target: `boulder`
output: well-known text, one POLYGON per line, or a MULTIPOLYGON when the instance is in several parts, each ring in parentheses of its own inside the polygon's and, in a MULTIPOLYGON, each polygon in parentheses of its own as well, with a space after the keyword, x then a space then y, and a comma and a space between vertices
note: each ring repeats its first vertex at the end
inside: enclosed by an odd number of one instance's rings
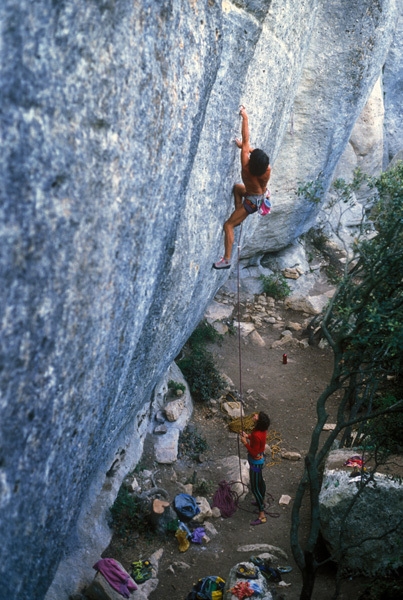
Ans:
MULTIPOLYGON (((92 582, 85 591, 87 597, 91 600, 122 600, 123 596, 112 587, 101 573, 97 572, 92 582)), ((128 578, 130 576, 125 570, 121 564, 117 561, 121 568, 127 575, 128 578)), ((129 596, 130 600, 134 599, 134 591, 129 596)))
POLYGON ((173 464, 177 460, 178 450, 178 444, 180 431, 176 428, 170 428, 165 435, 156 437, 155 447, 155 458, 158 463, 165 464, 173 464))
POLYGON ((184 409, 186 403, 181 399, 177 399, 179 400, 174 400, 170 402, 165 405, 165 413, 166 417, 169 422, 174 422, 178 420, 184 409))
POLYGON ((300 453, 298 452, 286 451, 282 451, 281 454, 281 458, 292 461, 297 461, 301 460, 302 457, 300 453))
POLYGON ((232 418, 239 418, 241 415, 241 403, 236 401, 232 402, 228 401, 229 402, 224 402, 222 405, 222 409, 232 418))
POLYGON ((285 278, 290 279, 298 279, 300 276, 300 272, 295 268, 285 268, 282 272, 285 278))
POLYGON ((234 321, 233 324, 234 328, 238 329, 239 328, 241 336, 244 337, 248 336, 253 331, 255 330, 255 327, 253 323, 241 322, 234 321))
MULTIPOLYGON (((401 542, 403 533, 402 515, 403 511, 403 484, 400 478, 379 473, 373 476, 351 477, 352 470, 344 466, 347 459, 358 453, 353 449, 332 451, 327 458, 319 500, 321 531, 329 550, 335 557, 344 571, 371 576, 384 575, 403 566, 403 546, 401 542)), ((390 466, 393 473, 393 461, 390 466)))
POLYGON ((248 494, 249 474, 249 465, 247 459, 242 459, 240 460, 238 456, 234 455, 235 456, 230 456, 217 461, 217 468, 222 470, 222 480, 234 483, 231 483, 231 488, 237 495, 240 501, 248 494))
POLYGON ((199 506, 200 511, 192 520, 197 523, 203 523, 207 519, 212 517, 212 510, 210 505, 206 498, 199 496, 195 498, 198 508, 199 506))
POLYGON ((251 333, 248 337, 252 342, 253 345, 257 346, 262 347, 266 346, 266 342, 264 340, 256 330, 255 330, 251 332, 251 333))
POLYGON ((326 305, 329 300, 328 296, 324 294, 320 295, 314 296, 291 296, 285 299, 284 304, 285 308, 293 310, 298 312, 302 312, 314 315, 320 314, 326 305))
POLYGON ((233 305, 227 304, 223 304, 213 300, 208 306, 204 316, 208 323, 213 324, 217 321, 230 320, 232 316, 234 309, 233 305))

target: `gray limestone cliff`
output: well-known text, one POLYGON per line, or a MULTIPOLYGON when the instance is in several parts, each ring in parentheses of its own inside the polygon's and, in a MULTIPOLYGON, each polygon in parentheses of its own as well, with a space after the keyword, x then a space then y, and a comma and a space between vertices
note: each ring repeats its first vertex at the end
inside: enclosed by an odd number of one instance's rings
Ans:
MULTIPOLYGON (((222 250, 222 223, 232 210, 232 185, 240 178, 239 155, 232 139, 240 133, 239 104, 245 104, 249 110, 252 143, 266 149, 272 158, 275 210, 264 226, 255 217, 244 226, 244 255, 284 248, 309 227, 316 217, 313 208, 296 202, 295 179, 322 175, 326 187, 391 49, 387 87, 394 133, 402 130, 393 74, 401 71, 401 37, 392 42, 397 21, 395 0, 332 0, 325 3, 314 0, 149 0, 27 1, 3 0, 0 6, 1 47, 0 264, 1 277, 0 300, 0 596, 12 600, 64 599, 87 577, 109 534, 100 497, 113 498, 125 473, 140 459, 153 391, 227 276, 210 268, 222 250)), ((399 135, 390 133, 388 155, 394 154, 399 135)))

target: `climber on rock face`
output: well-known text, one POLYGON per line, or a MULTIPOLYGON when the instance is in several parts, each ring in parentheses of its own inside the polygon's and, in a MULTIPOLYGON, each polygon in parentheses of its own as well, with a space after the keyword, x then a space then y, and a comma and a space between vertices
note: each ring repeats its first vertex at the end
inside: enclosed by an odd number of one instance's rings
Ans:
POLYGON ((225 237, 224 243, 225 247, 225 253, 223 258, 213 264, 213 268, 218 269, 228 269, 231 265, 231 256, 234 239, 234 228, 238 226, 251 214, 257 211, 263 200, 269 196, 267 186, 271 173, 271 168, 269 162, 269 158, 263 150, 257 149, 252 149, 249 142, 249 131, 248 116, 245 107, 241 106, 240 113, 242 120, 242 141, 236 138, 235 142, 241 150, 241 163, 242 167, 241 174, 243 184, 235 184, 233 189, 235 205, 235 209, 229 218, 225 223, 223 228, 225 237))

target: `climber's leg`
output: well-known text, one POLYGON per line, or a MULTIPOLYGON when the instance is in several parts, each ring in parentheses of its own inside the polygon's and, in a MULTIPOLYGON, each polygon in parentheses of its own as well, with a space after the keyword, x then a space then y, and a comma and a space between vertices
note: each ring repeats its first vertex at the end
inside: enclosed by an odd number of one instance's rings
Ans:
POLYGON ((248 213, 242 205, 234 211, 230 217, 224 224, 224 231, 225 237, 224 241, 225 251, 224 258, 230 261, 234 239, 234 228, 238 226, 248 217, 248 213))
POLYGON ((246 193, 246 189, 244 185, 237 183, 239 184, 235 184, 233 189, 234 197, 235 209, 238 209, 242 207, 243 202, 243 198, 246 193))

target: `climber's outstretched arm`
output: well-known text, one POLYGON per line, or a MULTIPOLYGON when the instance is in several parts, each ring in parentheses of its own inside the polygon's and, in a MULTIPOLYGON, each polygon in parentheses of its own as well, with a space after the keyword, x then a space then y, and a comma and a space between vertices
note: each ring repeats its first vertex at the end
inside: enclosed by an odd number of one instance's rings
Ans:
POLYGON ((253 149, 250 145, 249 130, 248 116, 245 107, 241 105, 240 113, 242 120, 242 141, 237 140, 237 144, 241 151, 241 161, 242 167, 246 166, 249 161, 249 156, 253 149))

